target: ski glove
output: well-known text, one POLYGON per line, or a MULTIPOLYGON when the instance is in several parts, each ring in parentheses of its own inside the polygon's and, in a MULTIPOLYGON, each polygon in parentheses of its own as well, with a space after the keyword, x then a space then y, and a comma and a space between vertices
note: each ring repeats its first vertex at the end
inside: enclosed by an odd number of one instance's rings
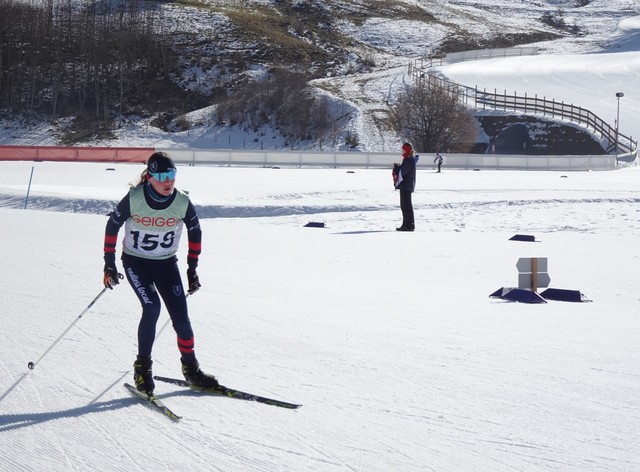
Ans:
POLYGON ((117 269, 113 266, 107 264, 104 268, 104 274, 103 281, 105 288, 113 289, 114 286, 119 284, 119 279, 125 278, 122 274, 118 273, 117 269))
POLYGON ((196 292, 201 286, 198 275, 195 268, 187 268, 188 288, 188 292, 190 295, 196 292))

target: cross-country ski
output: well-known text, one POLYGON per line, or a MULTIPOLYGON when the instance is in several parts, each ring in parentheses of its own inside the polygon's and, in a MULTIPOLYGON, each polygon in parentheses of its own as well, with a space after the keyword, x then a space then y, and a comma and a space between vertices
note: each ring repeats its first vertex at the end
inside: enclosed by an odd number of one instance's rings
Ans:
POLYGON ((151 396, 148 395, 143 392, 138 391, 135 387, 127 383, 123 383, 125 389, 133 396, 141 400, 144 404, 150 408, 163 414, 173 421, 178 421, 183 418, 175 413, 169 408, 155 395, 151 396))
POLYGON ((263 396, 249 393, 221 385, 215 388, 204 388, 193 385, 191 382, 185 380, 165 377, 161 376, 154 376, 154 379, 163 382, 190 388, 193 390, 217 396, 224 396, 237 399, 257 402, 289 409, 296 409, 301 407, 301 404, 292 403, 263 396))

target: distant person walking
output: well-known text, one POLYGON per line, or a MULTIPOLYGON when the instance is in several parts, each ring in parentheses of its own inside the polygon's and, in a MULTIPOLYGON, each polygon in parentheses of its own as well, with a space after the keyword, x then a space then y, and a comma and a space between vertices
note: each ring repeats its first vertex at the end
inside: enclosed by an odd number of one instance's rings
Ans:
POLYGON ((414 231, 415 227, 414 212, 412 202, 412 194, 415 190, 416 178, 416 165, 420 156, 414 154, 414 149, 410 143, 404 143, 402 146, 402 164, 395 163, 392 172, 395 188, 399 190, 400 194, 400 205, 402 213, 402 225, 395 230, 399 231, 414 231))
POLYGON ((437 164, 437 173, 439 173, 441 172, 441 168, 443 161, 443 157, 438 153, 436 153, 436 156, 433 162, 437 164))
POLYGON ((116 268, 116 247, 119 230, 123 225, 125 230, 121 259, 127 279, 141 303, 142 313, 138 328, 138 355, 133 365, 135 386, 140 391, 152 397, 155 386, 152 371, 152 349, 156 334, 156 325, 161 309, 161 297, 164 302, 177 335, 177 346, 181 355, 182 371, 185 378, 195 386, 203 388, 217 388, 219 384, 214 376, 203 373, 196 358, 194 347, 194 335, 189 318, 185 292, 180 275, 176 256, 183 227, 186 227, 188 239, 187 272, 189 295, 201 287, 196 270, 201 249, 201 230, 194 206, 186 193, 174 188, 177 170, 171 158, 161 151, 151 155, 137 185, 133 186, 111 213, 105 229, 104 246, 104 286, 111 289, 118 284, 121 277, 116 268))

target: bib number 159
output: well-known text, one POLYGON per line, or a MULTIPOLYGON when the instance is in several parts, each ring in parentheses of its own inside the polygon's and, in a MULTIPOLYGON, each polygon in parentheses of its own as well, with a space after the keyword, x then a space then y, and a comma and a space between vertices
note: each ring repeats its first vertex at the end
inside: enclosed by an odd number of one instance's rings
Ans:
POLYGON ((162 234, 144 233, 141 235, 140 231, 131 231, 130 233, 132 237, 133 245, 134 249, 140 249, 146 251, 153 252, 159 247, 166 249, 170 248, 173 246, 175 239, 175 231, 170 231, 162 234))

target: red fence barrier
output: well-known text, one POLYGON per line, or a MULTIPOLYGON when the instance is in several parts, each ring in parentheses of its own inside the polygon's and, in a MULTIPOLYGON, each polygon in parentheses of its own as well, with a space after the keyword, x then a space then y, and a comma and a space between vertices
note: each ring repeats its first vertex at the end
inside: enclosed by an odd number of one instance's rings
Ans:
POLYGON ((0 146, 0 161, 44 161, 109 162, 145 162, 152 153, 155 152, 155 148, 130 148, 108 147, 68 147, 46 146, 0 146))

